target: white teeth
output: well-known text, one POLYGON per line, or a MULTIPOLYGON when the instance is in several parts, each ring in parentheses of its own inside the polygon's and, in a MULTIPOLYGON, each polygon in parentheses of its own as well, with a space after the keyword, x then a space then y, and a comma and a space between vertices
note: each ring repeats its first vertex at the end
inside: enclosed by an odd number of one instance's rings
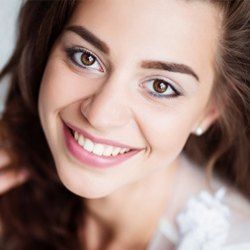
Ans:
POLYGON ((104 146, 100 144, 95 144, 94 147, 93 152, 92 150, 93 153, 98 155, 101 156, 102 155, 104 150, 104 146))
POLYGON ((88 152, 92 152, 94 148, 94 143, 90 140, 86 138, 85 141, 84 146, 83 146, 85 150, 90 151, 88 152))
POLYGON ((79 145, 84 146, 85 142, 85 140, 83 136, 81 135, 78 137, 78 141, 79 145))
POLYGON ((114 156, 118 155, 119 151, 120 153, 121 148, 115 148, 112 153, 112 156, 114 156))
POLYGON ((79 136, 78 132, 75 131, 74 133, 74 137, 77 141, 79 137, 79 136))
POLYGON ((99 156, 103 155, 106 156, 116 156, 116 155, 125 153, 129 151, 129 149, 127 148, 114 147, 97 143, 92 142, 90 139, 86 138, 82 135, 75 131, 74 132, 74 137, 75 139, 78 143, 81 146, 86 150, 89 152, 91 152, 99 156))
POLYGON ((103 152, 103 155, 106 156, 110 156, 112 154, 113 148, 112 146, 109 146, 105 147, 105 148, 103 152))

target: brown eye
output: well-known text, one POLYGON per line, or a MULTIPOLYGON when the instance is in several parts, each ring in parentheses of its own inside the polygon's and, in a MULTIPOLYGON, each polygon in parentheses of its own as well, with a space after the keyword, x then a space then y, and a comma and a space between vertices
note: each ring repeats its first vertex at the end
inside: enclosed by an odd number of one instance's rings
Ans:
POLYGON ((95 61, 96 60, 89 52, 85 51, 86 52, 82 52, 81 59, 82 63, 87 66, 88 66, 92 65, 95 61))
POLYGON ((147 90, 148 93, 152 96, 156 98, 167 98, 176 97, 181 95, 181 93, 172 86, 172 84, 165 80, 158 78, 154 78, 156 79, 149 80, 141 83, 140 86, 147 90))
POLYGON ((97 56, 96 56, 91 52, 83 48, 73 47, 69 47, 65 49, 65 50, 67 58, 75 65, 80 68, 85 70, 85 73, 87 69, 88 70, 92 73, 96 72, 94 71, 104 72, 104 70, 97 56))
POLYGON ((153 86, 154 90, 158 92, 159 93, 163 93, 167 90, 168 86, 168 85, 161 80, 159 79, 155 79, 153 82, 153 86))

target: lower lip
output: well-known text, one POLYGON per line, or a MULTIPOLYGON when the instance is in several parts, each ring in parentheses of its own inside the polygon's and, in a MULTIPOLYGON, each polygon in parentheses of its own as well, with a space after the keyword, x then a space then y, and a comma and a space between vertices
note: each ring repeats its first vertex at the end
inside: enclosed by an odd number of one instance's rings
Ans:
POLYGON ((126 153, 115 156, 99 156, 89 152, 79 145, 73 137, 68 127, 64 124, 63 125, 63 129, 65 137, 65 139, 67 147, 71 154, 81 162, 95 168, 105 168, 119 165, 121 163, 127 160, 139 152, 141 150, 133 150, 126 153))

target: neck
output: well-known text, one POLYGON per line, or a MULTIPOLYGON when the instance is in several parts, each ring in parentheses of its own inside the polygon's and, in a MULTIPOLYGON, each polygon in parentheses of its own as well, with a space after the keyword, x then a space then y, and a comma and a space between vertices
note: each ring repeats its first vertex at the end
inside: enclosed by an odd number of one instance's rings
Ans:
POLYGON ((102 234, 107 233, 120 242, 139 242, 146 244, 150 239, 157 225, 158 220, 164 212, 167 204, 175 176, 179 165, 177 159, 173 164, 162 170, 158 171, 139 181, 121 188, 110 195, 99 199, 90 199, 85 201, 85 205, 86 209, 84 230, 87 235, 88 240, 90 240, 89 236, 93 238, 93 242, 100 241, 100 238, 107 237, 102 234))

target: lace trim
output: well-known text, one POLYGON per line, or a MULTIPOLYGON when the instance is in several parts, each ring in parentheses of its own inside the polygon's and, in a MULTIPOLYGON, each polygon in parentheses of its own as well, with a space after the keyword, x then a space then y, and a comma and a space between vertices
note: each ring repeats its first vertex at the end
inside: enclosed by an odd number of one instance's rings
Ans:
POLYGON ((196 250, 214 250, 221 249, 221 247, 225 242, 230 226, 229 220, 230 212, 229 208, 222 202, 226 192, 225 187, 222 187, 213 195, 206 191, 201 191, 197 196, 190 198, 184 210, 177 215, 176 220, 178 228, 177 232, 166 220, 162 219, 159 224, 159 230, 170 240, 175 244, 177 250, 185 250, 189 249, 196 250))

